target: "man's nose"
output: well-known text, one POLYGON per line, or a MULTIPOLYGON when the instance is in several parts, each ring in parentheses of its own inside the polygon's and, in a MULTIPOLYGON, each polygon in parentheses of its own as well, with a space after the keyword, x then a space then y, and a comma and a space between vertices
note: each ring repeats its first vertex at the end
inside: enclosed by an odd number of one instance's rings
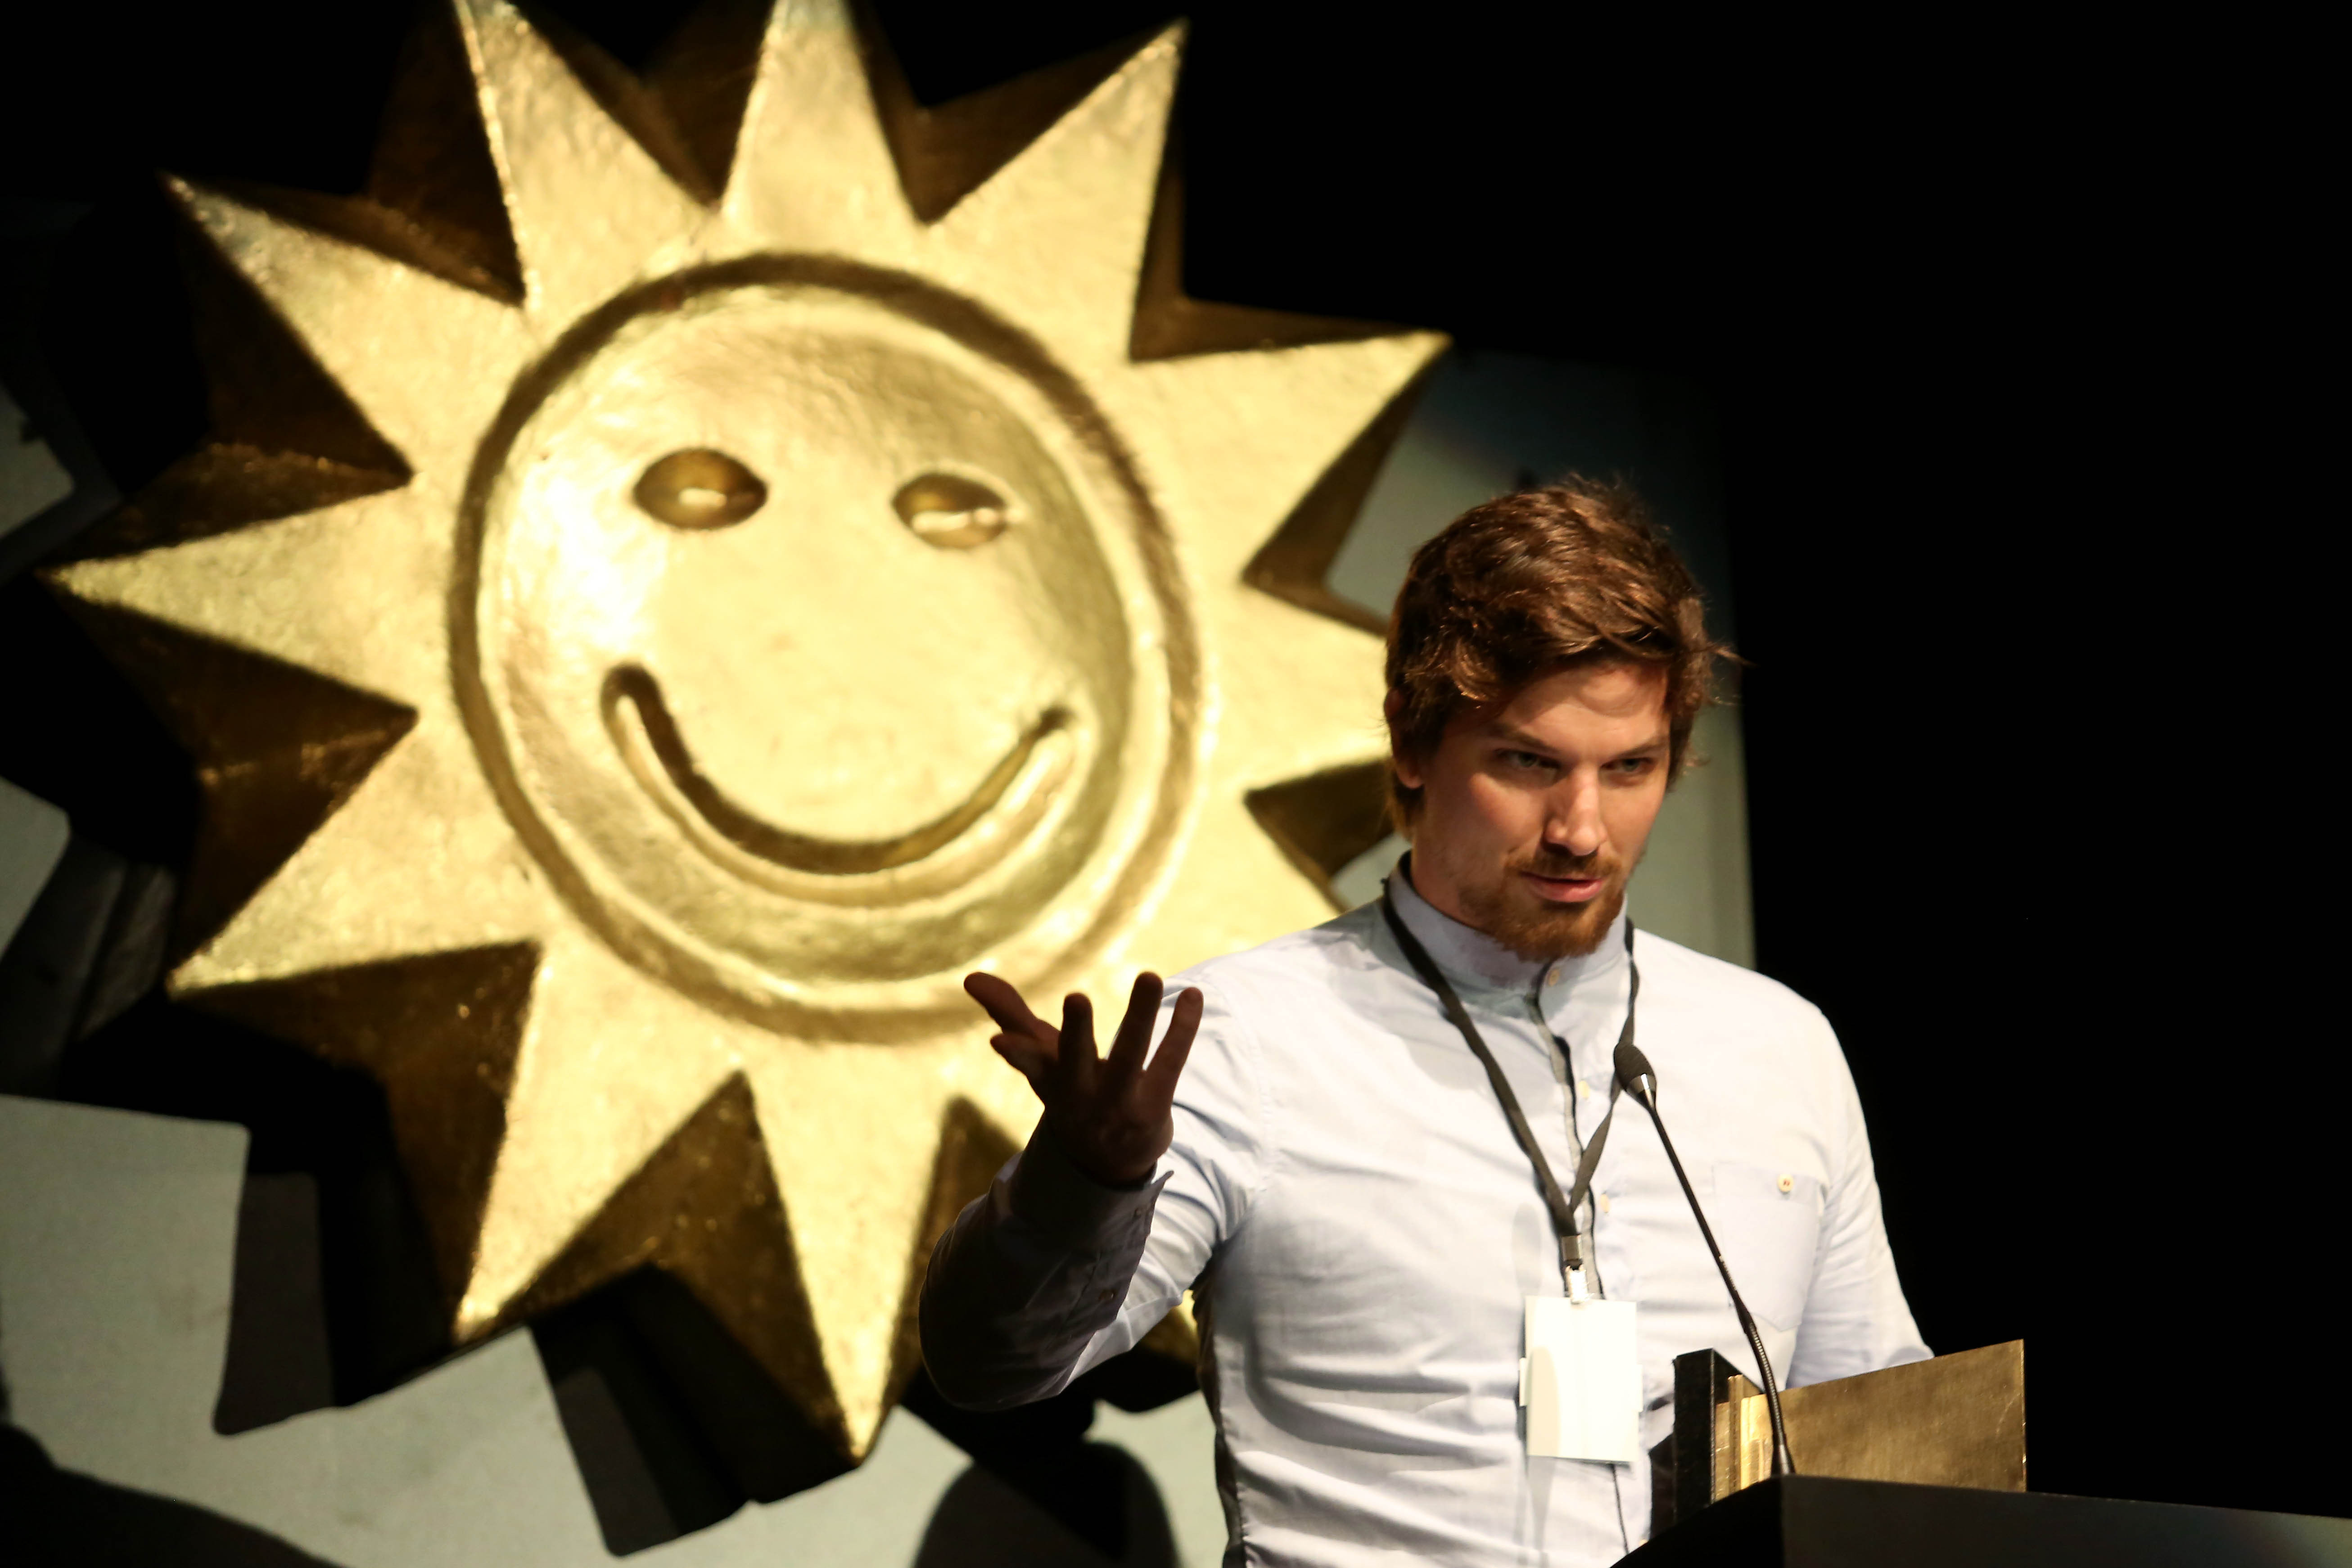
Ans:
POLYGON ((1600 789, 1597 776, 1587 778, 1580 771, 1570 774, 1555 786, 1545 826, 1545 843, 1579 858, 1597 854, 1606 840, 1600 807, 1600 789))

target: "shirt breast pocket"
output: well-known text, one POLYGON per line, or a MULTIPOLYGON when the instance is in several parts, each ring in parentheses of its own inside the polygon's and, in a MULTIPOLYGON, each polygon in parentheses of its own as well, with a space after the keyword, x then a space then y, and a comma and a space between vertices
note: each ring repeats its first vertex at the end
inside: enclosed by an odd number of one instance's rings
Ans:
POLYGON ((1811 1277, 1825 1201, 1824 1184, 1811 1175, 1735 1163, 1714 1165, 1715 1194, 1708 1206, 1710 1222, 1738 1288, 1754 1313, 1780 1330, 1793 1332, 1800 1324, 1811 1277))

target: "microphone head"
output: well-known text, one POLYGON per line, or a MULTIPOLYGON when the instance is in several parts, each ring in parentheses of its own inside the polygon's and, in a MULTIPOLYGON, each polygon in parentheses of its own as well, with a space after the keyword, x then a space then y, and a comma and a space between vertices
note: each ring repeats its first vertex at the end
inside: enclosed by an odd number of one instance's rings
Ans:
POLYGON ((1614 1068, 1621 1086, 1639 1100, 1647 1103, 1653 1100, 1656 1085, 1656 1076, 1645 1055, 1633 1044, 1628 1042, 1617 1046, 1614 1055, 1614 1068))

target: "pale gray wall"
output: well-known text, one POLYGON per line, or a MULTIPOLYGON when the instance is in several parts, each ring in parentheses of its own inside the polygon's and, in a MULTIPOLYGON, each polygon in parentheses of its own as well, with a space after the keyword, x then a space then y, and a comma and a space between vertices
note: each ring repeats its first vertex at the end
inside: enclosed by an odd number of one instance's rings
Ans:
POLYGON ((5 386, 0 384, 0 537, 68 497, 74 488, 71 477, 5 386))
POLYGON ((4 779, 0 779, 0 950, 4 950, 17 931, 66 849, 70 834, 66 813, 4 779))

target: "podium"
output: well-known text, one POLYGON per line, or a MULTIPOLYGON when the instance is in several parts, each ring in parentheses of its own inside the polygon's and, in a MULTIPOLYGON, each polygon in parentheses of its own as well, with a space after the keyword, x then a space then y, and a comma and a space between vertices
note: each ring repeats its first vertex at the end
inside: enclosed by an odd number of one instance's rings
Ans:
MULTIPOLYGON (((1782 1414, 1800 1475, 2017 1492, 2026 1488, 2023 1344, 2013 1342, 1785 1391, 1782 1414)), ((1678 1356, 1675 1363, 1675 1426, 1668 1439, 1653 1448, 1653 1539, 1683 1519, 1770 1477, 1771 1439, 1767 1403, 1759 1389, 1718 1353, 1707 1349, 1678 1356)))
POLYGON ((2352 1564, 2352 1521, 2026 1492, 2022 1342, 2010 1342, 1788 1391, 1781 1398, 1797 1476, 1771 1478, 1769 1415, 1760 1392, 1717 1352, 1704 1350, 1675 1358, 1675 1430, 1653 1450, 1653 1539, 1623 1560, 1627 1568, 2312 1568, 2352 1564))
POLYGON ((1803 1476, 1763 1480, 1712 1505, 1622 1559, 1622 1568, 2333 1568, 2352 1563, 2352 1521, 2230 1510, 1803 1476))

